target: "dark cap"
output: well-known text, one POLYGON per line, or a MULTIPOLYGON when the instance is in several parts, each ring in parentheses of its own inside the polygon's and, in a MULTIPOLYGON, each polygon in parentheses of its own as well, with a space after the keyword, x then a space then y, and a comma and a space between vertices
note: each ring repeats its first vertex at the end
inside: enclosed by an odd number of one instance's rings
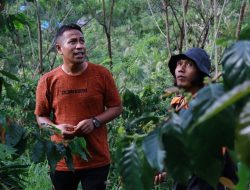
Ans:
POLYGON ((192 48, 185 52, 186 53, 171 56, 171 57, 168 64, 170 71, 173 76, 175 76, 175 71, 177 62, 181 59, 189 59, 195 63, 199 70, 205 74, 205 75, 210 76, 210 72, 211 64, 210 58, 206 51, 200 48, 192 48))

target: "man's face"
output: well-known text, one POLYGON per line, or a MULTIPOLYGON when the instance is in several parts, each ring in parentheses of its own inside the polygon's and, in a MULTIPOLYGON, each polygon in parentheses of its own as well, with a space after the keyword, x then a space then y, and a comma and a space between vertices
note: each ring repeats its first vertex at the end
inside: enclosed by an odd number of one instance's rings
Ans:
POLYGON ((195 93, 198 89, 199 88, 194 82, 197 78, 199 74, 199 71, 196 65, 193 61, 186 59, 182 59, 177 62, 175 72, 176 82, 178 87, 182 88, 187 91, 193 93, 195 93))
POLYGON ((57 41, 57 45, 56 45, 58 53, 62 55, 65 63, 80 64, 84 62, 86 58, 86 53, 85 42, 83 36, 83 35, 80 31, 76 30, 67 30, 69 31, 65 31, 62 36, 59 37, 57 41))

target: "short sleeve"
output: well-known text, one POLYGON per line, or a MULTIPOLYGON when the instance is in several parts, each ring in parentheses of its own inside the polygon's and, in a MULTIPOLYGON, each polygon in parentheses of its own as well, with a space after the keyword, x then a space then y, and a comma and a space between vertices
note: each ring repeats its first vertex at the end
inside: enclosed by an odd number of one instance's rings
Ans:
POLYGON ((119 93, 114 80, 112 74, 107 70, 105 78, 105 102, 104 102, 106 107, 113 107, 120 106, 121 104, 121 99, 119 95, 119 93))
POLYGON ((45 79, 46 78, 41 78, 38 83, 36 91, 36 100, 35 115, 40 116, 49 116, 51 111, 51 107, 49 102, 50 96, 48 90, 47 83, 45 79))

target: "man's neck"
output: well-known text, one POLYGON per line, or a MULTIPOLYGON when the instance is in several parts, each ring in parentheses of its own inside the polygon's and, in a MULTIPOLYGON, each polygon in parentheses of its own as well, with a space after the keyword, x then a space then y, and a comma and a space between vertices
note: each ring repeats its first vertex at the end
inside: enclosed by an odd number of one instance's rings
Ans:
POLYGON ((64 72, 69 75, 76 76, 74 75, 79 75, 84 71, 85 71, 88 65, 88 63, 86 62, 82 62, 84 63, 76 64, 66 64, 64 63, 61 67, 64 72))
POLYGON ((202 87, 194 86, 192 88, 188 89, 186 89, 186 92, 188 92, 192 94, 192 96, 195 96, 197 93, 202 87))

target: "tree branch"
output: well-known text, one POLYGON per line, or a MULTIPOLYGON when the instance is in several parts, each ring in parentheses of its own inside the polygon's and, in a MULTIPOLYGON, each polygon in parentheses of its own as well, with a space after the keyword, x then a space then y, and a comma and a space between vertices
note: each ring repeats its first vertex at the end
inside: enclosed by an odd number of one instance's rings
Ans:
POLYGON ((243 0, 241 6, 239 19, 237 24, 236 35, 235 34, 236 38, 237 39, 238 39, 240 34, 242 22, 243 22, 244 15, 246 7, 246 2, 247 4, 246 0, 243 0))

